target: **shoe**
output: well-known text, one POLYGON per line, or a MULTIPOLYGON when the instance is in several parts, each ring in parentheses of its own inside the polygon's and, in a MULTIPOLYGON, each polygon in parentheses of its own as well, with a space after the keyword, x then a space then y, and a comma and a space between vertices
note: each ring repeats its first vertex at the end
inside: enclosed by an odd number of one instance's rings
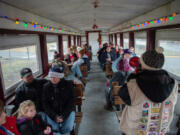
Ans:
POLYGON ((104 109, 109 111, 113 111, 113 109, 112 105, 108 104, 106 104, 105 106, 104 104, 104 109))
POLYGON ((80 78, 80 79, 84 85, 86 84, 88 80, 84 78, 80 78))
POLYGON ((85 100, 85 96, 84 97, 83 95, 82 100, 85 100))
POLYGON ((85 92, 83 91, 82 101, 83 100, 85 100, 85 92))

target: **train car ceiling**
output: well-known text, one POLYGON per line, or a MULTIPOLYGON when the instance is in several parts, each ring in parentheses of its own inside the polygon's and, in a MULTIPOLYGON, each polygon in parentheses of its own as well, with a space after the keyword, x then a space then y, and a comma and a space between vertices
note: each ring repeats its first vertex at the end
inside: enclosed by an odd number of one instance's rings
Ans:
MULTIPOLYGON (((98 29, 102 30, 106 32, 113 31, 111 32, 117 31, 121 31, 124 26, 129 26, 141 22, 148 20, 155 19, 164 16, 168 16, 174 12, 180 12, 180 9, 178 9, 178 5, 180 4, 179 0, 148 0, 150 1, 144 0, 115 0, 111 1, 107 0, 100 0, 97 8, 95 9, 93 5, 94 1, 90 0, 70 0, 66 1, 62 0, 55 0, 51 1, 47 0, 33 0, 29 1, 17 0, 2 0, 0 4, 1 13, 3 16, 7 16, 17 18, 21 18, 21 19, 29 22, 32 21, 38 21, 39 24, 50 25, 57 27, 62 27, 71 31, 78 32, 83 32, 87 30, 92 30, 93 21, 96 17, 96 22, 98 26, 98 29)), ((20 29, 21 26, 13 25, 1 22, 0 28, 5 28, 20 29)), ((173 23, 177 23, 177 19, 176 21, 173 23)), ((34 30, 32 28, 28 30, 34 30)))

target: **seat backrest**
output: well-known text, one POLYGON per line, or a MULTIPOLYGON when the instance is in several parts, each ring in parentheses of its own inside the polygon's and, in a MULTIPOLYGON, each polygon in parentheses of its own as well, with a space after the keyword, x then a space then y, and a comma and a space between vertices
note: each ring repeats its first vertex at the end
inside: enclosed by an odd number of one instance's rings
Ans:
POLYGON ((118 93, 119 89, 123 86, 114 86, 113 88, 112 95, 114 96, 118 96, 118 93))
POLYGON ((75 84, 75 89, 74 87, 75 92, 75 96, 78 97, 82 97, 83 95, 83 87, 84 89, 83 84, 79 83, 80 84, 75 84))
POLYGON ((118 86, 119 84, 119 82, 117 81, 113 82, 112 83, 112 89, 114 89, 114 86, 118 86))

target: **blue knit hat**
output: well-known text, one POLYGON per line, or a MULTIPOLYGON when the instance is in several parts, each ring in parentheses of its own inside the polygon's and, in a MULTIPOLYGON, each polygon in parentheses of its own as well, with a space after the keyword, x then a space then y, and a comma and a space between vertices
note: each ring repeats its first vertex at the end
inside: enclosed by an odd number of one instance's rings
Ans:
POLYGON ((58 64, 55 63, 51 65, 53 66, 51 67, 48 75, 51 79, 52 77, 59 78, 64 78, 64 66, 62 64, 58 64))

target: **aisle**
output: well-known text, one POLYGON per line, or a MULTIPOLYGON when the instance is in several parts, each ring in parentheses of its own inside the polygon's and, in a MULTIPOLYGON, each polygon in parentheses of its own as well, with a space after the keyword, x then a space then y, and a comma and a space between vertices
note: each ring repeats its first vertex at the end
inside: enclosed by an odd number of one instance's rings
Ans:
POLYGON ((84 102, 83 100, 83 109, 82 107, 83 115, 83 119, 79 129, 79 135, 121 135, 119 128, 119 124, 116 117, 115 112, 111 112, 104 110, 103 105, 104 107, 105 101, 104 89, 106 81, 105 75, 99 67, 97 62, 91 64, 92 68, 92 69, 88 77, 89 80, 86 87, 86 98, 84 102))

